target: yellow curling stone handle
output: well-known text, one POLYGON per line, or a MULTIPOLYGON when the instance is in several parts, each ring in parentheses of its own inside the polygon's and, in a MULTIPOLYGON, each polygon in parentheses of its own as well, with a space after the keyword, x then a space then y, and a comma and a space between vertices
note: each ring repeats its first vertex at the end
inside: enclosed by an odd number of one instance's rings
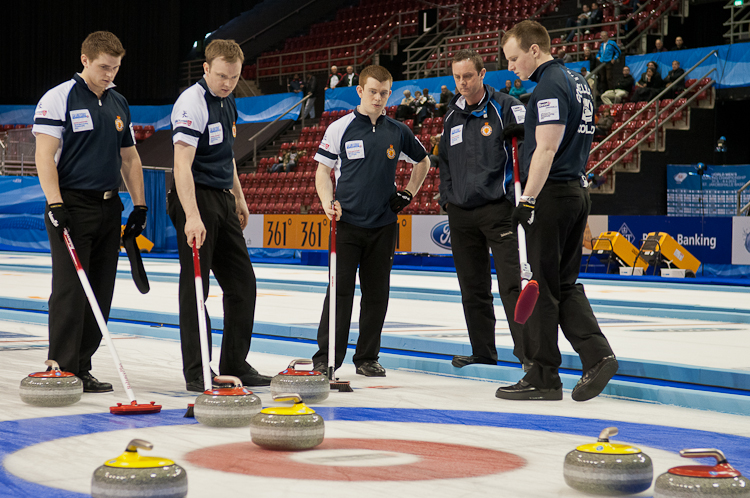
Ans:
POLYGON ((125 453, 114 459, 106 461, 104 465, 108 467, 121 468, 132 468, 136 469, 145 468, 155 468, 175 465, 174 461, 160 457, 151 457, 141 456, 137 450, 139 448, 149 450, 153 448, 152 444, 144 440, 138 439, 134 439, 127 446, 125 453))
POLYGON ((261 413, 267 414, 286 415, 307 415, 316 413, 314 410, 308 407, 303 403, 299 394, 291 393, 282 393, 273 396, 274 401, 291 401, 295 404, 291 407, 271 407, 261 410, 261 413))

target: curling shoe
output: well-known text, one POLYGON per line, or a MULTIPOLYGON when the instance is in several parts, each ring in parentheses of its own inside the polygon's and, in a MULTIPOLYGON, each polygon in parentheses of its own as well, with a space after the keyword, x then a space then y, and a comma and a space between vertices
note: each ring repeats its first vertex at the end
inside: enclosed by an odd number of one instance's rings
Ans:
POLYGON ((495 395, 497 398, 509 400, 562 400, 563 396, 562 386, 552 389, 540 389, 521 379, 517 384, 505 387, 498 388, 495 395))
POLYGON ((83 386, 83 391, 87 393, 98 393, 111 392, 113 391, 113 387, 111 383, 101 382, 90 374, 90 372, 84 372, 77 375, 81 379, 83 386))
POLYGON ((363 375, 367 377, 386 377, 386 371, 378 362, 373 360, 374 361, 365 361, 356 367, 355 374, 363 375))
POLYGON ((574 401, 587 401, 599 395, 606 386, 610 379, 614 376, 618 369, 618 363, 614 355, 604 357, 592 368, 585 372, 574 388, 571 396, 574 401))
POLYGON ((468 365, 475 364, 497 365, 497 361, 491 359, 478 356, 462 356, 454 356, 452 360, 452 365, 457 368, 461 368, 468 365))

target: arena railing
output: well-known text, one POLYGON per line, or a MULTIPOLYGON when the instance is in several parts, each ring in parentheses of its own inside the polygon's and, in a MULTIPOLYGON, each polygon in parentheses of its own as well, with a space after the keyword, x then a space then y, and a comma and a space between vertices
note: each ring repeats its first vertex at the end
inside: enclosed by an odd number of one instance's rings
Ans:
POLYGON ((36 176, 37 174, 35 162, 35 149, 36 143, 30 127, 21 129, 8 130, 5 140, 0 142, 2 146, 0 153, 0 174, 5 175, 36 176))
POLYGON ((634 121, 645 112, 655 109, 655 116, 648 120, 636 130, 631 132, 628 137, 622 139, 622 143, 611 150, 606 156, 602 158, 591 168, 586 172, 587 174, 596 172, 600 175, 605 174, 611 170, 632 152, 636 151, 640 145, 655 133, 655 144, 658 139, 658 134, 663 128, 666 123, 670 122, 672 117, 684 110, 704 91, 708 91, 716 81, 712 79, 704 86, 700 82, 718 69, 711 69, 682 92, 660 111, 658 106, 662 96, 672 93, 678 84, 682 81, 708 58, 713 55, 718 56, 718 50, 713 50, 704 57, 682 75, 663 90, 644 107, 636 112, 615 131, 611 133, 595 147, 591 149, 590 154, 599 150, 606 142, 611 141, 620 133, 619 129, 625 129, 628 124, 634 121), (636 139, 636 143, 628 148, 604 170, 596 171, 605 162, 616 153, 625 148, 629 142, 641 132, 648 129, 656 121, 656 126, 650 130, 640 139, 636 139), (678 106, 678 100, 691 93, 700 86, 702 90, 695 93, 682 104, 678 106), (664 119, 660 115, 673 108, 672 112, 664 119))
POLYGON ((737 191, 737 216, 747 215, 750 211, 750 201, 742 207, 742 193, 750 187, 750 180, 737 191))
MULTIPOLYGON (((273 121, 269 123, 263 128, 247 140, 253 143, 253 167, 256 171, 258 164, 257 157, 257 138, 262 135, 265 131, 297 107, 305 103, 314 96, 311 95, 307 95, 298 102, 284 112, 273 121)), ((301 119, 301 128, 302 126, 304 129, 305 121, 304 115, 301 119)))

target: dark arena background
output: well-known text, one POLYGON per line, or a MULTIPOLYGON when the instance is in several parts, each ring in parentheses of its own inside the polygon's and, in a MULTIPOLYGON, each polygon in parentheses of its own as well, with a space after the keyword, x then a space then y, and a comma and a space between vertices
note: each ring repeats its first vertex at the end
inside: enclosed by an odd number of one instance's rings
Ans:
MULTIPOLYGON (((276 496, 303 491, 311 496, 562 496, 606 495, 628 480, 652 479, 629 493, 636 496, 666 496, 657 477, 680 465, 699 465, 700 476, 722 491, 729 483, 714 475, 720 453, 680 456, 681 449, 718 449, 737 472, 750 476, 750 216, 750 37, 747 1, 639 0, 591 2, 580 0, 322 0, 94 2, 0 2, 0 62, 5 71, 0 93, 0 390, 0 497, 91 497, 93 472, 122 455, 134 438, 153 443, 152 452, 137 442, 140 457, 161 456, 160 469, 176 463, 188 475, 187 496, 276 496), (348 86, 347 67, 358 76, 367 65, 383 65, 394 77, 384 113, 405 125, 433 158, 423 184, 399 215, 388 306, 377 360, 388 371, 385 378, 359 375, 352 359, 363 324, 357 317, 363 289, 357 277, 346 359, 336 375, 353 390, 331 390, 321 373, 326 399, 305 402, 326 424, 321 444, 301 450, 272 450, 257 444, 254 427, 213 427, 184 414, 199 394, 185 390, 180 333, 178 233, 166 212, 175 169, 171 109, 180 95, 204 77, 205 47, 214 39, 236 40, 245 56, 234 92, 237 114, 233 154, 249 217, 242 234, 257 279, 242 292, 257 293, 248 362, 265 376, 286 372, 293 360, 314 357, 329 279, 330 225, 315 187, 320 145, 328 127, 361 104, 356 85, 348 86), (505 31, 527 18, 540 22, 550 33, 552 54, 588 83, 594 96, 596 133, 585 170, 592 205, 584 238, 578 283, 583 285, 599 326, 616 354, 620 368, 598 397, 584 403, 573 401, 572 392, 585 368, 564 334, 559 334, 563 400, 528 403, 495 398, 496 388, 519 382, 525 367, 517 358, 498 283, 519 277, 491 268, 497 362, 454 367, 453 356, 473 354, 452 252, 450 226, 440 195, 440 161, 435 146, 444 131, 450 93, 458 96, 452 69, 453 55, 464 48, 478 52, 486 70, 483 82, 498 90, 517 80, 499 43, 505 31), (53 257, 45 221, 49 210, 36 165, 35 109, 46 92, 81 72, 81 42, 93 31, 114 32, 127 50, 114 83, 129 104, 135 147, 143 166, 148 223, 137 243, 151 290, 138 292, 125 249, 120 254, 106 338, 93 358, 92 372, 115 387, 113 392, 82 394, 67 406, 36 405, 23 398, 28 375, 47 370, 53 257), (596 60, 604 31, 623 53, 612 65, 614 87, 627 67, 637 84, 652 61, 665 83, 644 89, 630 85, 621 96, 607 91, 605 67, 596 60), (649 456, 653 469, 574 467, 568 454, 575 451, 611 455, 630 453, 649 456), (109 355, 114 345, 139 403, 161 404, 161 412, 123 416, 110 413, 110 407, 131 402, 109 355), (404 92, 426 92, 430 98, 403 106, 404 92), (608 442, 596 440, 608 426, 619 430, 608 442), (676 62, 686 74, 669 79, 676 62), (333 65, 341 84, 330 88, 333 65)), ((227 300, 214 273, 206 273, 212 369, 219 373, 227 300)), ((273 385, 250 387, 266 410, 292 410, 273 385)), ((414 170, 411 161, 397 161, 394 188, 404 190, 414 170)), ((123 181, 119 189, 124 226, 135 205, 123 181)), ((519 101, 528 103, 537 84, 522 80, 519 101)))

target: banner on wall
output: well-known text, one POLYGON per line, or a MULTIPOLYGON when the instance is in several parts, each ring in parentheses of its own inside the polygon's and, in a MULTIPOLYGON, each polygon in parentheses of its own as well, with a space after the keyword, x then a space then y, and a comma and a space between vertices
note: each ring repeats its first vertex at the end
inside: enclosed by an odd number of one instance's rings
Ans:
MULTIPOLYGON (((667 165, 667 213, 671 216, 700 216, 711 217, 724 216, 728 217, 736 215, 737 192, 750 178, 750 165, 707 165, 707 171, 702 178, 697 173, 696 165, 667 165)), ((746 204, 750 198, 750 192, 747 192, 743 200, 746 204)))
POLYGON ((622 234, 637 248, 650 232, 666 232, 702 263, 717 264, 730 264, 732 260, 732 218, 720 218, 702 219, 698 217, 642 216, 609 216, 608 227, 610 231, 616 231, 622 234))

